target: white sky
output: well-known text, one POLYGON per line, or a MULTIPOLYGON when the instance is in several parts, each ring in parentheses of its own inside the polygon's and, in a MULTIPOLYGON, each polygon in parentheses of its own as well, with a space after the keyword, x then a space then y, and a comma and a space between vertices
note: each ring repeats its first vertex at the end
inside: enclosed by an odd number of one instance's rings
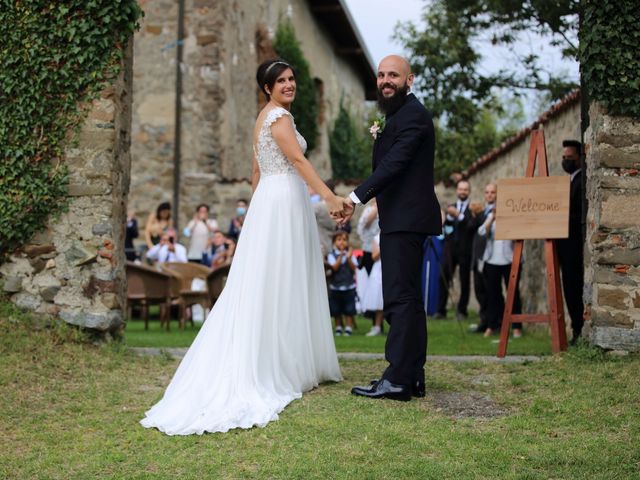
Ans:
MULTIPOLYGON (((404 53, 401 45, 391 39, 395 27, 398 22, 412 21, 419 25, 421 21, 421 13, 428 0, 345 0, 345 1, 376 66, 384 56, 393 53, 404 53)), ((560 49, 549 45, 547 40, 533 34, 524 34, 518 43, 513 47, 513 51, 521 55, 532 53, 538 53, 541 57, 543 65, 548 69, 555 72, 565 72, 569 78, 577 81, 579 77, 577 62, 562 59, 560 49)), ((486 39, 478 44, 484 57, 481 64, 481 71, 486 74, 514 64, 514 53, 508 48, 491 46, 488 41, 489 33, 486 39)), ((528 117, 533 116, 535 112, 528 111, 528 117)))

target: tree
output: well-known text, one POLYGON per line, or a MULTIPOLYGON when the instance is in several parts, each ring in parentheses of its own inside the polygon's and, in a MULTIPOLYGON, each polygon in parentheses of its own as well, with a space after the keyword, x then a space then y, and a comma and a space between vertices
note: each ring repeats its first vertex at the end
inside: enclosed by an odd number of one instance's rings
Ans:
POLYGON ((366 135, 364 126, 358 121, 345 104, 343 99, 341 99, 339 111, 329 136, 332 170, 334 179, 348 180, 365 178, 370 172, 371 164, 373 139, 366 135))
POLYGON ((292 105, 291 111, 296 121, 296 125, 301 134, 305 137, 308 145, 307 152, 311 152, 316 147, 318 136, 318 117, 319 109, 314 82, 311 76, 309 64, 303 53, 292 24, 288 19, 279 23, 275 36, 273 47, 277 54, 291 65, 296 70, 296 100, 292 105))
POLYGON ((564 46, 563 55, 576 56, 577 48, 572 39, 577 31, 577 13, 579 4, 578 0, 528 0, 521 2, 506 0, 433 0, 423 12, 424 29, 420 30, 413 22, 397 25, 395 36, 409 52, 413 71, 417 74, 416 90, 426 106, 434 115, 437 131, 437 179, 444 179, 453 171, 463 169, 479 156, 497 145, 505 136, 498 126, 498 117, 509 116, 508 105, 500 98, 505 92, 517 96, 524 90, 533 90, 548 93, 552 100, 560 97, 578 85, 541 68, 539 56, 534 54, 519 58, 519 65, 490 74, 480 71, 482 56, 477 47, 480 36, 492 31, 491 42, 495 45, 513 45, 521 31, 531 31, 552 37, 552 44, 564 46))

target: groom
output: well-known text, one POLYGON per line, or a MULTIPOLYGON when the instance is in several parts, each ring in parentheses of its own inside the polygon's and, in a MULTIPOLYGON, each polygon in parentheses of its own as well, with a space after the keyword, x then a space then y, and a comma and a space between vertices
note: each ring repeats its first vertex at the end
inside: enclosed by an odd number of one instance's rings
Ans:
POLYGON ((357 204, 364 204, 376 196, 379 214, 384 312, 390 327, 385 346, 385 357, 389 364, 381 378, 364 387, 353 387, 352 394, 377 399, 385 398, 408 401, 413 396, 425 396, 424 371, 427 341, 426 319, 421 288, 421 275, 423 259, 423 245, 428 235, 441 234, 441 218, 440 207, 434 191, 434 128, 431 116, 417 98, 409 91, 414 79, 408 60, 393 54, 384 58, 378 67, 377 82, 378 107, 387 116, 382 131, 377 132, 373 149, 373 173, 345 199, 345 222, 350 218, 357 204))

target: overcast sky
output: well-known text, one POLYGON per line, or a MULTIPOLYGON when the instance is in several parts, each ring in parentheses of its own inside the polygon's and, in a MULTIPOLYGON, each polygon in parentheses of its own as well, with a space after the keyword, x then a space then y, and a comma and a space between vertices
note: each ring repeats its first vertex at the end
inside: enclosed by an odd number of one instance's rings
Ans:
MULTIPOLYGON (((391 53, 404 53, 401 45, 391 39, 397 22, 411 21, 420 24, 421 13, 428 0, 345 0, 351 14, 355 21, 376 66, 383 57, 391 53)), ((533 34, 524 34, 512 50, 521 55, 536 53, 541 56, 543 65, 548 69, 555 72, 565 72, 569 78, 578 81, 578 66, 577 62, 562 59, 559 48, 550 46, 547 39, 541 38, 533 34)), ((483 73, 491 73, 514 64, 514 53, 509 49, 490 45, 487 33, 487 40, 481 41, 478 45, 483 55, 481 67, 483 73)))

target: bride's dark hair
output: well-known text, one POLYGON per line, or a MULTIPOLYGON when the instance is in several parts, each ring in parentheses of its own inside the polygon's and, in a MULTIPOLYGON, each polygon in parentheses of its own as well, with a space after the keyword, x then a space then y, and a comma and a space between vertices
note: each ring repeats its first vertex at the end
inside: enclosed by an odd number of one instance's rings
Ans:
POLYGON ((287 69, 291 69, 295 78, 296 74, 295 70, 289 63, 282 59, 270 59, 259 65, 256 74, 256 78, 258 85, 269 101, 270 97, 265 88, 265 84, 270 90, 272 90, 278 77, 287 69))

